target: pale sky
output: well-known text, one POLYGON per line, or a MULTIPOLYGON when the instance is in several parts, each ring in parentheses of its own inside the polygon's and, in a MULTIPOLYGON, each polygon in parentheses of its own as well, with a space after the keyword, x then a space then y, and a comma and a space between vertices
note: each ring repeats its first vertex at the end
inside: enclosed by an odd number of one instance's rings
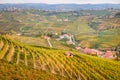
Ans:
POLYGON ((120 4, 120 0, 0 0, 0 4, 3 3, 1 4, 6 3, 43 3, 54 4, 58 4, 62 3, 66 4, 70 3, 81 4, 89 4, 87 3, 92 4, 96 4, 107 3, 120 4))

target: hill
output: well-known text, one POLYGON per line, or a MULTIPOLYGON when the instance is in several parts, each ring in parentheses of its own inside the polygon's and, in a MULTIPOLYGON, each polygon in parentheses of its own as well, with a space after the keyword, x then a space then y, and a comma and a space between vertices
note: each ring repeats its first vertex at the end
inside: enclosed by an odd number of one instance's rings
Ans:
MULTIPOLYGON (((36 72, 36 76, 33 72, 33 76, 37 79, 41 76, 41 77, 45 74, 41 71, 45 71, 47 72, 46 76, 48 77, 50 73, 54 75, 57 74, 65 77, 69 77, 69 79, 76 80, 114 80, 119 80, 120 72, 119 66, 120 66, 119 62, 113 61, 113 60, 97 58, 97 57, 85 55, 86 54, 81 54, 75 51, 70 51, 73 53, 73 57, 69 57, 65 56, 65 52, 69 52, 68 51, 56 49, 54 49, 40 48, 27 45, 21 43, 13 40, 6 36, 0 36, 0 64, 6 65, 6 67, 10 67, 10 73, 9 73, 3 77, 6 79, 9 75, 10 77, 14 72, 15 71, 11 71, 11 67, 13 67, 13 70, 16 70, 16 73, 23 72, 28 70, 29 68, 32 72, 33 69, 30 68, 34 68, 35 70, 39 70, 41 73, 41 75, 39 75, 38 76, 39 72, 36 72), (20 69, 16 69, 16 64, 20 69), (25 66, 27 67, 24 67, 25 66)), ((24 76, 25 77, 21 76, 23 80, 23 78, 26 79, 26 72, 25 73, 19 74, 21 75, 23 74, 24 76)), ((57 78, 59 79, 59 77, 54 76, 51 76, 50 78, 54 77, 53 78, 53 80, 57 78)), ((5 70, 2 70, 3 66, 1 69, 0 67, 0 72, 1 72, 5 70)), ((31 74, 32 73, 28 71, 28 73, 29 73, 31 74)), ((7 72, 9 72, 8 70, 7 72)))
POLYGON ((82 47, 87 47, 101 49, 101 48, 105 50, 108 50, 109 48, 109 50, 116 47, 120 44, 120 36, 119 38, 120 33, 120 29, 119 28, 117 29, 111 29, 99 32, 98 34, 97 32, 95 36, 95 34, 93 35, 83 35, 85 36, 81 35, 76 35, 75 38, 78 43, 78 45, 80 45, 82 47))
POLYGON ((52 75, 51 73, 44 71, 39 71, 28 66, 27 67, 23 64, 24 65, 20 64, 22 65, 17 65, 13 63, 10 63, 4 60, 0 60, 0 79, 3 80, 61 80, 59 79, 65 80, 70 78, 66 78, 59 75, 52 75))
POLYGON ((112 16, 114 16, 114 14, 120 11, 119 8, 117 11, 116 9, 94 10, 70 11, 66 12, 48 11, 32 9, 29 9, 17 11, 12 8, 14 10, 12 11, 8 9, 8 11, 4 11, 4 10, 0 12, 0 32, 9 32, 15 31, 17 33, 21 33, 21 35, 30 36, 38 37, 39 36, 51 33, 53 34, 58 33, 59 35, 62 31, 66 31, 70 33, 71 34, 75 34, 88 33, 95 32, 96 28, 98 30, 103 30, 115 28, 119 28, 119 23, 120 19, 116 17, 117 18, 107 18, 112 16))
POLYGON ((120 5, 118 4, 49 4, 35 3, 28 3, 24 4, 0 4, 0 9, 3 9, 11 7, 21 8, 25 9, 30 8, 35 9, 50 10, 57 10, 66 11, 69 10, 67 11, 72 10, 87 10, 96 9, 94 10, 99 9, 105 9, 109 8, 120 9, 120 5))
MULTIPOLYGON (((13 38, 13 39, 23 43, 24 44, 33 45, 31 46, 36 46, 41 47, 39 46, 46 47, 50 47, 46 39, 44 39, 40 37, 36 38, 32 37, 21 36, 13 35, 9 35, 9 37, 13 38)), ((54 49, 55 48, 60 49, 69 50, 72 48, 64 42, 51 39, 50 41, 54 49)))

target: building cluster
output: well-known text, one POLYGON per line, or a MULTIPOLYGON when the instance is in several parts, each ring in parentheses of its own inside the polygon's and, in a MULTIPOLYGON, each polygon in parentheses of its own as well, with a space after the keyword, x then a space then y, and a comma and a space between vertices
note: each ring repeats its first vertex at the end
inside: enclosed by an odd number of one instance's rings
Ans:
POLYGON ((96 49, 84 48, 84 49, 78 46, 76 48, 77 52, 78 51, 85 54, 96 56, 103 58, 115 59, 117 56, 115 55, 115 51, 107 50, 109 51, 101 51, 96 49))

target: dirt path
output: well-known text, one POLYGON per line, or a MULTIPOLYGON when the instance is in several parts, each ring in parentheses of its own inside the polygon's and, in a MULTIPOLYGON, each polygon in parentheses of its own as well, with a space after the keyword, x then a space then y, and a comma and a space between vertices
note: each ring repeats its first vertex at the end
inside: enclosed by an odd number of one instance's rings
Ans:
POLYGON ((51 49, 53 47, 49 39, 47 39, 47 41, 51 49))
POLYGON ((0 43, 0 50, 1 50, 4 44, 2 40, 0 43))
POLYGON ((0 59, 4 59, 3 58, 7 52, 9 47, 8 44, 4 51, 3 50, 1 54, 0 52, 0 59))
POLYGON ((14 54, 14 48, 13 46, 11 51, 7 56, 7 61, 10 62, 11 61, 14 54))

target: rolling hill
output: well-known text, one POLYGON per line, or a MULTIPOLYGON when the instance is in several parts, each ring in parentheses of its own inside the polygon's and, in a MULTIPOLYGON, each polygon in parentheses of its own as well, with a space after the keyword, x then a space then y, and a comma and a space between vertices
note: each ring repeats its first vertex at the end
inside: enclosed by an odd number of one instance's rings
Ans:
POLYGON ((31 8, 35 9, 50 10, 69 10, 67 11, 72 10, 87 10, 96 9, 94 10, 99 9, 105 9, 109 8, 120 9, 120 5, 118 4, 51 4, 37 3, 26 3, 22 4, 0 4, 0 9, 5 9, 11 7, 13 7, 25 9, 31 8))
MULTIPOLYGON (((30 74, 32 73, 27 70, 30 69, 30 71, 33 71, 33 77, 36 79, 41 79, 40 77, 41 75, 42 78, 43 79, 44 79, 42 76, 45 75, 46 77, 50 76, 50 80, 53 78, 53 80, 62 79, 63 77, 63 80, 67 80, 67 78, 71 79, 72 80, 119 80, 120 72, 119 65, 120 67, 120 62, 115 61, 107 59, 103 59, 92 56, 90 56, 76 52, 77 51, 70 51, 73 53, 73 57, 69 57, 65 56, 65 52, 69 52, 68 51, 56 49, 44 48, 40 48, 27 45, 21 43, 11 39, 5 35, 4 36, 0 36, 0 65, 3 66, 2 68, 0 68, 0 73, 3 73, 3 72, 8 70, 10 67, 10 73, 4 74, 4 78, 3 76, 2 79, 7 79, 8 76, 15 75, 12 73, 16 73, 19 74, 16 78, 19 79, 19 77, 19 75, 22 75, 24 76, 20 76, 23 79, 27 80, 26 76, 27 72, 30 73, 30 74), (50 75, 49 73, 53 74, 55 76, 50 75), (4 67, 4 65, 6 69, 4 70, 3 71, 4 67), (11 69, 12 67, 13 69, 13 71, 12 72, 11 69), (39 72, 42 73, 39 75, 38 76, 39 72), (60 75, 61 76, 56 76, 56 75, 60 75), (14 69, 15 70, 17 71, 14 72, 14 69), (42 71, 46 71, 46 73, 44 72, 42 71), (38 70, 36 71, 34 70, 38 70), (25 70, 26 72, 24 72, 25 70)), ((0 74, 1 75, 3 74, 0 74)))

